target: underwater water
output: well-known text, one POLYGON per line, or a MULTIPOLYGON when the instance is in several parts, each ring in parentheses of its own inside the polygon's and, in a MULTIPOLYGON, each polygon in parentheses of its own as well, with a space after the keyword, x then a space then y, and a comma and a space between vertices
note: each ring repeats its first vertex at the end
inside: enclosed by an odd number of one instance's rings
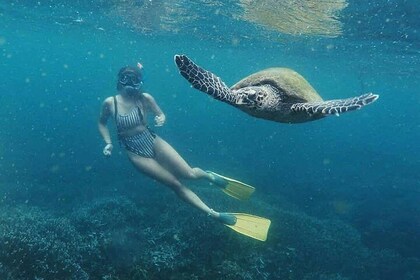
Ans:
MULTIPOLYGON (((285 1, 148 0, 52 1, 9 0, 0 2, 0 100, 2 105, 0 127, 0 279, 410 279, 420 279, 420 46, 420 8, 416 0, 285 1), (103 142, 96 127, 102 100, 116 93, 116 75, 121 66, 138 62, 144 65, 145 89, 152 94, 167 116, 166 125, 152 129, 173 146, 191 165, 214 171, 255 186, 257 190, 251 200, 243 202, 232 199, 205 182, 187 182, 188 186, 216 211, 249 213, 269 218, 272 222, 267 241, 261 242, 238 234, 182 202, 167 188, 137 172, 128 161, 122 148, 116 144, 111 159, 102 156, 103 142), (275 66, 292 68, 304 76, 325 100, 351 97, 370 92, 381 95, 376 102, 357 111, 302 124, 285 124, 254 118, 231 106, 215 100, 192 88, 179 73, 173 60, 174 54, 185 54, 220 77, 229 85, 259 70, 275 66)), ((113 140, 117 142, 114 127, 110 124, 113 140)))

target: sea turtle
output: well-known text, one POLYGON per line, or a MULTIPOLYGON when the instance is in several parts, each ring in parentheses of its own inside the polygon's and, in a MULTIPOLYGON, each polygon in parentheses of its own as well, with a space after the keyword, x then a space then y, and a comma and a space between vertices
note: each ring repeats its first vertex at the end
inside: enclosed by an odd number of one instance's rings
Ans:
POLYGON ((293 70, 286 68, 271 68, 260 71, 242 79, 230 88, 218 77, 212 73, 200 67, 185 55, 174 55, 175 62, 179 69, 181 75, 190 82, 193 87, 208 94, 214 98, 229 104, 240 109, 250 115, 255 117, 283 123, 299 123, 311 121, 319 119, 329 115, 338 115, 345 112, 356 110, 377 100, 379 96, 371 93, 364 94, 354 98, 332 100, 324 101, 310 84, 299 74, 293 70))

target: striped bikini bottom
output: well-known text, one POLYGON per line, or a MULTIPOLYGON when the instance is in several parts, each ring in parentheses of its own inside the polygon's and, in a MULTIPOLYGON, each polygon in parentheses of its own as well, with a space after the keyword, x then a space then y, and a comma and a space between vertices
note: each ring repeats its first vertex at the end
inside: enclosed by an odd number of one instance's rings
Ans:
POLYGON ((137 155, 148 158, 152 158, 155 156, 154 147, 154 141, 156 137, 156 134, 152 132, 148 129, 145 130, 135 135, 126 137, 120 137, 120 142, 123 147, 127 150, 137 155))

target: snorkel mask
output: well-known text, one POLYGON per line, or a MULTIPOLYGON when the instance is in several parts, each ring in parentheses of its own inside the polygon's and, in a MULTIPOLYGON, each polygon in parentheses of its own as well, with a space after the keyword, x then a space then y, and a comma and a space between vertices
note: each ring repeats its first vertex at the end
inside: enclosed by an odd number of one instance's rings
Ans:
POLYGON ((120 90, 124 89, 130 91, 130 92, 134 91, 138 91, 141 87, 143 83, 142 79, 142 75, 139 68, 128 66, 121 68, 121 69, 118 74, 117 89, 120 90))

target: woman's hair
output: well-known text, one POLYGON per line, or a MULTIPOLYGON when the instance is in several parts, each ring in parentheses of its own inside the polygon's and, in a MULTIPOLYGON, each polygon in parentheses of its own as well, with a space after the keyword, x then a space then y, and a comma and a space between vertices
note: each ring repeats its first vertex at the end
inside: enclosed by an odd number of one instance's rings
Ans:
POLYGON ((121 90, 123 87, 120 82, 121 77, 126 73, 128 72, 130 73, 134 73, 138 76, 140 81, 142 80, 142 74, 140 69, 138 68, 140 67, 127 66, 123 66, 119 71, 117 75, 117 90, 121 90))

